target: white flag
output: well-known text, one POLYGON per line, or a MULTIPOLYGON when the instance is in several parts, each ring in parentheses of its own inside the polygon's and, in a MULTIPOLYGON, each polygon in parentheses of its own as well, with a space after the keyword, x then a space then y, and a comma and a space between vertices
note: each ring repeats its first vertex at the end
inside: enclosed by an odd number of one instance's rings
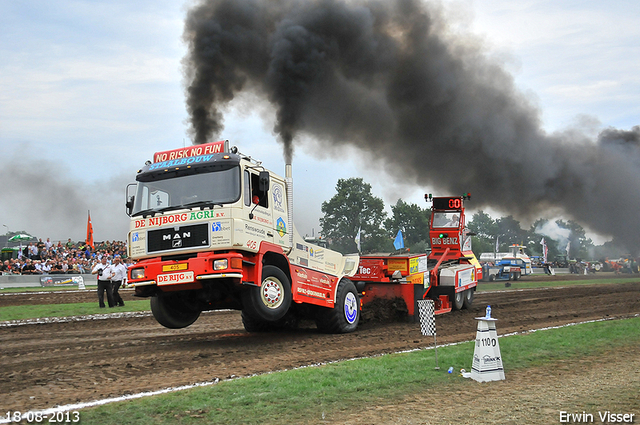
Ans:
POLYGON ((543 263, 547 263, 548 248, 547 246, 544 238, 543 237, 540 243, 542 245, 543 263))
POLYGON ((361 250, 361 245, 360 241, 361 241, 360 237, 361 231, 361 227, 359 227, 358 232, 355 238, 355 243, 356 241, 358 252, 362 251, 361 250))

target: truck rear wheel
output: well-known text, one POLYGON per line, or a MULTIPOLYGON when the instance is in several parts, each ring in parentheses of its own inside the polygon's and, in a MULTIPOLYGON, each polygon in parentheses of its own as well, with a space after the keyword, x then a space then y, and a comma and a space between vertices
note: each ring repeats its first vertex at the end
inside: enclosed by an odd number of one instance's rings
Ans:
POLYGON ((196 321, 200 315, 201 311, 192 307, 185 301, 181 295, 176 293, 176 294, 154 296, 150 300, 150 304, 152 312, 156 320, 162 325, 168 328, 177 329, 187 327, 196 321))
POLYGON ((475 292, 475 288, 470 288, 465 291, 464 294, 463 308, 470 309, 474 298, 475 292))
POLYGON ((250 287, 243 295, 243 312, 255 319, 267 321, 275 321, 284 317, 291 305, 292 298, 290 281, 284 272, 275 266, 264 266, 262 270, 262 282, 260 287, 250 287))
POLYGON ((452 300, 453 302, 453 306, 454 310, 460 310, 463 308, 465 296, 465 291, 461 291, 453 294, 452 300))
POLYGON ((359 297, 355 286, 350 280, 342 278, 338 284, 336 300, 333 308, 319 307, 316 319, 316 325, 321 332, 328 333, 347 333, 355 331, 358 325, 360 317, 360 306, 359 297))

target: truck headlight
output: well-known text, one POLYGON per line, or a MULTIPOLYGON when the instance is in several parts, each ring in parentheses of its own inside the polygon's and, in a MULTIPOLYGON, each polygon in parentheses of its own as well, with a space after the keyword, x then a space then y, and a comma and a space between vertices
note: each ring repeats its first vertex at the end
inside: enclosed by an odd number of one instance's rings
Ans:
POLYGON ((131 278, 134 279, 141 279, 145 277, 144 268, 139 268, 135 269, 132 269, 131 272, 131 278))
POLYGON ((213 266, 214 270, 223 270, 228 268, 228 261, 229 260, 225 259, 214 260, 213 266))

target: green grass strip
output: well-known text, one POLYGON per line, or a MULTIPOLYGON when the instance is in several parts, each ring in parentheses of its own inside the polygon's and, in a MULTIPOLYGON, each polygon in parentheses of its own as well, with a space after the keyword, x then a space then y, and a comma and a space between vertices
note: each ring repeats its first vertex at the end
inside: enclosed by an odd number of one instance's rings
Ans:
MULTIPOLYGON (((329 418, 342 412, 356 410, 382 402, 388 404, 417 392, 432 388, 463 388, 469 381, 456 374, 447 374, 447 368, 452 365, 456 371, 461 368, 470 369, 474 348, 474 342, 438 348, 439 371, 435 370, 434 350, 428 350, 341 362, 318 367, 301 369, 224 382, 214 385, 146 398, 116 403, 81 411, 82 422, 94 424, 193 424, 198 423, 233 424, 294 424, 302 422, 322 423, 323 415, 329 418)), ((561 360, 597 355, 620 346, 638 346, 640 342, 640 318, 591 323, 515 336, 500 339, 501 351, 506 374, 513 370, 552 363, 561 360)))
MULTIPOLYGON (((22 287, 12 287, 4 288, 0 287, 0 293, 13 293, 36 292, 56 292, 73 291, 77 291, 80 289, 75 285, 71 286, 50 286, 42 287, 44 286, 22 287)), ((85 284, 86 289, 97 289, 97 284, 89 285, 91 284, 85 284)))
POLYGON ((96 301, 91 303, 48 304, 46 305, 28 305, 0 307, 0 321, 19 320, 52 317, 62 317, 124 312, 150 311, 149 299, 139 300, 127 301, 124 307, 104 308, 99 308, 97 298, 96 301))
POLYGON ((631 278, 614 278, 592 279, 575 280, 555 281, 537 281, 527 282, 524 276, 521 280, 515 281, 500 281, 488 283, 484 282, 480 282, 477 287, 478 292, 486 291, 505 290, 528 289, 550 287, 559 287, 581 285, 591 285, 612 284, 631 283, 640 281, 640 277, 635 279, 631 278), (511 287, 505 287, 506 282, 511 283, 511 287))

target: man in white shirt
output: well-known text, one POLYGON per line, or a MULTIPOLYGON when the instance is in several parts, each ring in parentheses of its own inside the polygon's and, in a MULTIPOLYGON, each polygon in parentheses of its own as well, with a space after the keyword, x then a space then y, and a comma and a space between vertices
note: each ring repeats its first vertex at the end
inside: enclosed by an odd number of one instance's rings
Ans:
POLYGON ((110 268, 111 276, 111 280, 113 295, 114 303, 118 306, 124 306, 124 302, 119 293, 119 289, 120 287, 126 279, 127 275, 127 267, 123 264, 120 256, 116 255, 110 268))
POLYGON ((28 249, 28 257, 32 259, 34 259, 36 258, 38 254, 38 250, 36 245, 32 243, 30 243, 28 249))
POLYGON ((100 308, 105 308, 104 299, 104 293, 106 290, 108 304, 110 308, 114 307, 113 295, 112 291, 110 271, 110 267, 107 261, 107 257, 103 256, 100 262, 95 265, 92 270, 92 274, 97 274, 98 286, 98 299, 100 308))

